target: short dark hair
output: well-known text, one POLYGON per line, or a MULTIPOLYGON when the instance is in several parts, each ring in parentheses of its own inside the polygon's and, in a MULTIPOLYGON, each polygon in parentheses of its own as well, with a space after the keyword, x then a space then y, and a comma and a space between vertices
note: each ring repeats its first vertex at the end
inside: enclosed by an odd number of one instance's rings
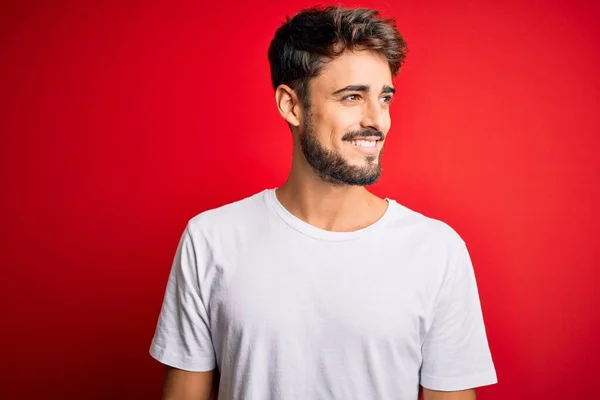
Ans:
POLYGON ((287 17, 285 23, 278 28, 270 44, 268 52, 273 89, 284 83, 294 89, 304 105, 308 107, 308 82, 318 75, 326 62, 335 58, 347 50, 368 50, 382 55, 388 62, 393 76, 397 75, 407 53, 406 42, 397 29, 394 19, 382 19, 378 11, 364 8, 351 9, 335 6, 306 8, 292 17, 287 17))

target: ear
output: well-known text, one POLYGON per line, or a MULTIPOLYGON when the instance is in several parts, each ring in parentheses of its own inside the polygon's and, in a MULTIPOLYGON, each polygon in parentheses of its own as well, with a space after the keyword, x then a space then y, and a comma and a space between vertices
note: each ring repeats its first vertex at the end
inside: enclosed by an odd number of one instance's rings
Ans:
POLYGON ((295 91, 288 86, 282 84, 277 87, 275 94, 277 107, 280 114, 291 126, 296 127, 300 126, 301 116, 301 105, 295 91))

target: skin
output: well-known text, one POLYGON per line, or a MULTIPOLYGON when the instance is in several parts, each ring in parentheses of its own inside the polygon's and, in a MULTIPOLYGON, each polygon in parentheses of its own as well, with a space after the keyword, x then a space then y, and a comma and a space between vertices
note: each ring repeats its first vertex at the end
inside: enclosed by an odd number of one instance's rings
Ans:
POLYGON ((164 382, 162 400, 216 400, 218 391, 217 386, 217 375, 214 370, 203 372, 193 372, 177 369, 169 366, 165 366, 164 382))
MULTIPOLYGON (((294 143, 294 150, 291 169, 287 180, 276 192, 277 198, 290 213, 312 225, 325 230, 343 232, 357 230, 370 225, 382 217, 387 208, 387 202, 368 191, 365 186, 376 182, 381 172, 381 155, 391 124, 389 109, 394 94, 391 70, 386 60, 376 54, 365 51, 346 51, 342 55, 326 64, 321 73, 309 82, 308 109, 293 89, 286 85, 280 85, 276 90, 276 104, 281 117, 291 126, 294 143), (377 153, 367 155, 344 137, 365 135, 378 136, 377 153)), ((202 372, 189 372, 167 367, 166 371, 163 400, 211 400, 217 393, 215 385, 218 380, 214 371, 202 372)), ((450 392, 432 391, 423 387, 423 400, 476 400, 475 389, 450 392)))
POLYGON ((476 390, 472 389, 457 391, 451 391, 447 392, 428 390, 430 389, 423 388, 423 400, 476 400, 476 390))
POLYGON ((319 228, 331 231, 351 231, 371 225, 383 215, 387 207, 387 202, 371 193, 363 185, 349 184, 325 177, 308 162, 303 151, 301 139, 309 127, 321 147, 340 158, 359 175, 373 174, 380 168, 379 163, 385 140, 377 141, 378 154, 366 155, 349 142, 341 138, 352 132, 380 132, 385 138, 391 126, 389 110, 393 94, 388 91, 393 88, 391 71, 386 60, 370 52, 347 51, 326 65, 320 75, 309 82, 309 109, 305 108, 293 89, 286 85, 280 85, 276 91, 276 103, 280 114, 293 130, 294 150, 291 169, 287 180, 276 192, 279 201, 295 216, 319 228), (361 87, 367 90, 342 90, 349 87, 361 87))

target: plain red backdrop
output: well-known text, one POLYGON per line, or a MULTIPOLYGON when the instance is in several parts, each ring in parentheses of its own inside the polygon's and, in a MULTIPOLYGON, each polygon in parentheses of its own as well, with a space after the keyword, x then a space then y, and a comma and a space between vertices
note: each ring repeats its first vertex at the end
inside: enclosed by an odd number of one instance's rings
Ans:
MULTIPOLYGON (((159 398, 162 368, 147 355, 175 248, 187 220, 197 213, 283 183, 292 157, 290 133, 276 111, 265 52, 275 29, 289 16, 312 2, 279 1, 187 3, 107 2, 2 2, 0 40, 1 213, 1 398, 6 399, 126 399, 159 398)), ((384 176, 373 191, 453 226, 467 242, 476 270, 488 333, 500 383, 479 390, 481 400, 530 399, 589 399, 599 391, 593 386, 600 374, 599 251, 600 9, 597 2, 472 1, 368 1, 342 4, 375 7, 395 18, 411 49, 406 65, 395 83, 399 91, 392 112, 393 124, 384 159, 384 176)))

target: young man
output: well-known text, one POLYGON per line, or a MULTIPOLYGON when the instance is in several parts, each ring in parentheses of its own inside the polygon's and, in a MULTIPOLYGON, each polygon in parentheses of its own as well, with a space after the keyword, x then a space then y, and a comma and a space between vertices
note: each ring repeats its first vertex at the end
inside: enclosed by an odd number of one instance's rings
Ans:
POLYGON ((293 133, 294 151, 290 178, 278 189, 268 189, 237 202, 191 217, 178 245, 150 354, 166 366, 163 398, 207 400, 218 395, 218 400, 339 400, 416 400, 422 387, 424 399, 475 400, 475 387, 496 383, 496 375, 487 341, 474 273, 465 243, 450 226, 408 209, 392 199, 381 199, 364 188, 376 182, 381 172, 381 153, 390 128, 389 108, 395 91, 392 80, 398 72, 406 54, 406 44, 391 21, 381 19, 374 10, 333 8, 303 10, 278 29, 268 51, 277 108, 293 133))

